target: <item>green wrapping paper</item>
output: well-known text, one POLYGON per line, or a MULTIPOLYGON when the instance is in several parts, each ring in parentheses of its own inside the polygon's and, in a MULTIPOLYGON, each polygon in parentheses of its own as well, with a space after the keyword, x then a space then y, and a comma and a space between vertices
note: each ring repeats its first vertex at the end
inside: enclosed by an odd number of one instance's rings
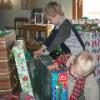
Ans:
POLYGON ((50 74, 50 73, 47 68, 47 65, 51 65, 52 63, 52 58, 48 57, 50 56, 45 55, 40 57, 34 58, 34 67, 35 65, 34 74, 34 90, 37 95, 38 93, 39 99, 40 100, 51 100, 50 97, 50 92, 48 87, 48 83, 51 83, 48 81, 50 81, 48 77, 51 77, 49 76, 50 74))
POLYGON ((28 96, 32 97, 32 100, 35 100, 33 90, 31 83, 31 82, 28 69, 27 63, 25 55, 25 45, 23 41, 21 39, 19 42, 18 40, 13 48, 13 52, 16 64, 17 69, 20 82, 22 91, 25 95, 26 97, 25 98, 28 96))
POLYGON ((63 78, 62 80, 61 77, 64 77, 66 76, 66 79, 67 77, 64 71, 49 71, 47 67, 48 67, 48 66, 53 64, 53 60, 50 56, 46 55, 43 56, 39 56, 36 58, 34 58, 34 64, 35 68, 34 73, 34 91, 38 94, 39 98, 39 100, 67 100, 68 95, 67 86, 65 83, 66 82, 67 84, 67 79, 63 80, 65 79, 63 78))

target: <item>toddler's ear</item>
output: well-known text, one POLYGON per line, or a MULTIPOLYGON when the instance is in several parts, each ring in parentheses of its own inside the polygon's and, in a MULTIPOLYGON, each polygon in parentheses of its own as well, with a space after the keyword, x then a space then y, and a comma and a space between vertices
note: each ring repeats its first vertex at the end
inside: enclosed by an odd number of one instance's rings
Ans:
POLYGON ((75 55, 73 55, 69 57, 71 58, 69 59, 71 62, 72 64, 75 58, 75 55))
POLYGON ((75 55, 71 55, 67 62, 66 61, 66 65, 69 69, 73 63, 74 59, 75 59, 75 55))

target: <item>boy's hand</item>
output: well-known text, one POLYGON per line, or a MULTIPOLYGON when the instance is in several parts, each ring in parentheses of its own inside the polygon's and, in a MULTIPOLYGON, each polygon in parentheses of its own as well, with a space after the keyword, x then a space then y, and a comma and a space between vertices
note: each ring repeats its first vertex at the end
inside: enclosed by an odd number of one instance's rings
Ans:
POLYGON ((45 49, 41 48, 40 49, 33 52, 34 57, 35 57, 39 56, 44 55, 44 50, 45 49))
POLYGON ((43 54, 43 51, 42 50, 38 50, 33 52, 34 56, 39 56, 43 54))

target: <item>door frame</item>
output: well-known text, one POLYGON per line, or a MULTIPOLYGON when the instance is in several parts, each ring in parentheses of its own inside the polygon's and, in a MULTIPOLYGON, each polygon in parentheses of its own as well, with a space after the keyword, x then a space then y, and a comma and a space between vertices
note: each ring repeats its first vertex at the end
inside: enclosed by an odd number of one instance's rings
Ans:
POLYGON ((75 19, 81 19, 83 15, 83 0, 72 0, 72 18, 75 19))

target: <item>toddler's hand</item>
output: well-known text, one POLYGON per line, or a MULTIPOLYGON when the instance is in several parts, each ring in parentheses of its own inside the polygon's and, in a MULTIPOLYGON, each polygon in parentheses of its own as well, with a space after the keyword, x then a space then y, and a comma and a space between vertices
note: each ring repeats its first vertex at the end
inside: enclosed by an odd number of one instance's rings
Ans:
POLYGON ((66 66, 69 67, 71 66, 72 63, 73 65, 73 61, 75 57, 74 55, 71 55, 67 62, 66 61, 66 66))
POLYGON ((50 70, 60 70, 60 69, 57 63, 55 61, 54 64, 51 65, 47 67, 49 71, 50 70))

